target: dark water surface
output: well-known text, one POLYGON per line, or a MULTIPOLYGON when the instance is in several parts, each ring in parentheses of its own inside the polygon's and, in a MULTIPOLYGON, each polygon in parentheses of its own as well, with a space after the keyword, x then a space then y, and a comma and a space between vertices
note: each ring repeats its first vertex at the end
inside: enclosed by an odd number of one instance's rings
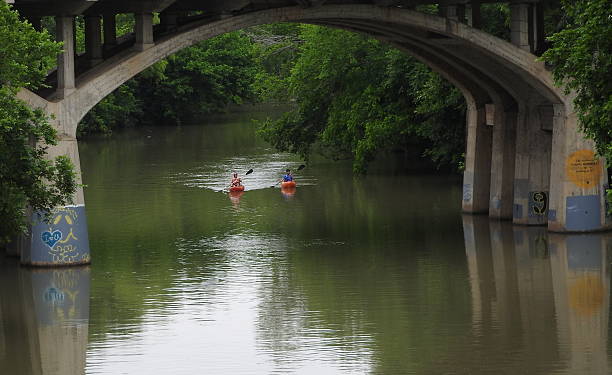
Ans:
POLYGON ((204 127, 141 129, 80 142, 93 265, 84 268, 26 269, 17 267, 14 259, 0 258, 0 374, 513 374, 610 374, 610 236, 602 234, 565 236, 550 235, 542 228, 519 227, 460 214, 461 184, 457 177, 374 174, 362 179, 353 179, 347 164, 313 163, 297 174, 298 188, 290 192, 271 187, 286 167, 295 167, 302 162, 293 156, 278 153, 256 138, 250 112, 226 118, 204 127), (243 178, 248 191, 231 197, 221 192, 234 169, 242 174, 252 167, 256 172, 243 178))

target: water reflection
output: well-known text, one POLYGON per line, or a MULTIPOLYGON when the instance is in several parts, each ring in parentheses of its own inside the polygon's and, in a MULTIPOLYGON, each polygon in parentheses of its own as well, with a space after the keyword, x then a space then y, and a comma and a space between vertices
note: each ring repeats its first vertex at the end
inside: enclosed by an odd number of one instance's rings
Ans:
POLYGON ((230 200, 235 209, 239 207, 240 199, 245 192, 243 191, 234 192, 230 191, 228 194, 230 200))
POLYGON ((506 357, 487 356, 482 358, 484 367, 501 367, 514 373, 601 374, 609 373, 609 360, 607 351, 610 274, 608 268, 607 253, 612 243, 610 234, 571 235, 549 234, 544 227, 523 227, 501 222, 493 222, 484 217, 465 215, 463 219, 464 233, 472 299, 472 319, 473 335, 483 350, 489 345, 501 346, 506 353, 506 357))
POLYGON ((15 261, 0 258, 0 368, 3 374, 36 375, 75 375, 84 373, 88 338, 90 268, 42 269, 22 269, 15 261))
POLYGON ((558 336, 561 343, 560 354, 567 365, 568 373, 583 374, 589 373, 604 374, 610 373, 607 351, 609 313, 610 279, 608 256, 611 242, 608 236, 596 235, 567 236, 551 235, 550 240, 551 261, 553 272, 555 303, 557 312, 558 336))
POLYGON ((281 192, 283 196, 287 199, 291 199, 295 194, 297 190, 297 188, 295 187, 281 187, 281 192))

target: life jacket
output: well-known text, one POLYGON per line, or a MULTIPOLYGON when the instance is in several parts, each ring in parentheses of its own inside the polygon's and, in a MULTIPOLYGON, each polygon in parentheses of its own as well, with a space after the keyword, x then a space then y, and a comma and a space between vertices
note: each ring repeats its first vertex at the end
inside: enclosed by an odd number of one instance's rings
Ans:
POLYGON ((283 176, 284 183, 285 182, 293 181, 293 177, 290 175, 287 174, 283 176))

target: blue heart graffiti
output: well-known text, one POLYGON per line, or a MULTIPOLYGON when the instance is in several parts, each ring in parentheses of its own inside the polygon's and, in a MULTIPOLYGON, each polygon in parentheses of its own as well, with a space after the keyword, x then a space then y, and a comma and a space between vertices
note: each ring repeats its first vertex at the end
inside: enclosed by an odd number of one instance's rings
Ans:
POLYGON ((52 232, 46 231, 41 234, 41 238, 43 242, 44 243, 52 249, 55 244, 62 239, 63 236, 61 231, 57 230, 56 230, 52 232))

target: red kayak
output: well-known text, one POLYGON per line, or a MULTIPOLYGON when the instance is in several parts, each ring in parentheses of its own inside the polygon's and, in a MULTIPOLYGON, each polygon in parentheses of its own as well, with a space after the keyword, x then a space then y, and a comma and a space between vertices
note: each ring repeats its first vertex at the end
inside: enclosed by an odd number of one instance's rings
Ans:
POLYGON ((239 192, 244 191, 245 188, 242 184, 241 186, 234 186, 230 187, 229 191, 232 192, 239 192))
POLYGON ((281 188, 292 188, 296 187, 296 182, 294 181, 286 181, 281 183, 281 188))

